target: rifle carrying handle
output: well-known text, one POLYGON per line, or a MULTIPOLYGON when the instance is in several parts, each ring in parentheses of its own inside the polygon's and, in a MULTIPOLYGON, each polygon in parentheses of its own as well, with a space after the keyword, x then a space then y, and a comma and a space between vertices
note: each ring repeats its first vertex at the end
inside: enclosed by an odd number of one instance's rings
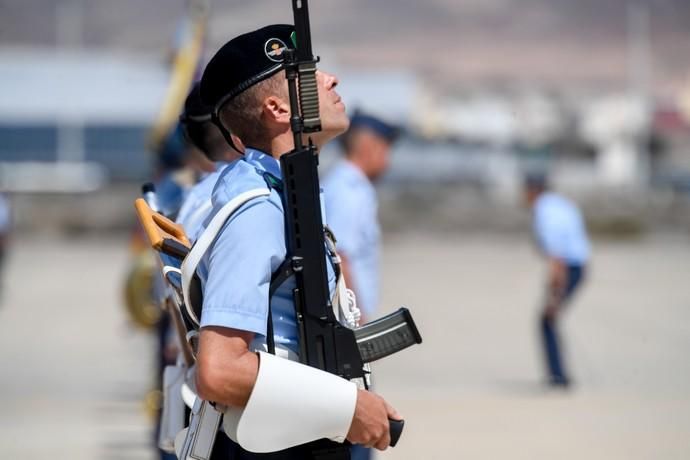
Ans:
POLYGON ((390 439, 391 439, 390 443, 390 447, 395 447, 402 433, 404 426, 404 420, 394 420, 389 418, 389 427, 390 439))

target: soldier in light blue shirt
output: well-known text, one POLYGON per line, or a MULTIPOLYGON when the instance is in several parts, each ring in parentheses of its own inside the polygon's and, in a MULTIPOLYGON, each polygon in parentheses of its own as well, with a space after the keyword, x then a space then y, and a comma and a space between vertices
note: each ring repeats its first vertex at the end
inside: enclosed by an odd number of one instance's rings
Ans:
POLYGON ((223 168, 230 162, 240 157, 242 153, 234 149, 241 150, 241 143, 238 138, 233 139, 233 148, 230 147, 219 130, 213 123, 211 119, 212 108, 204 104, 200 95, 199 84, 195 83, 185 102, 184 112, 181 117, 184 133, 188 142, 202 153, 210 162, 211 171, 203 174, 200 181, 189 190, 182 204, 176 219, 178 223, 182 224, 189 239, 193 242, 198 238, 203 223, 211 211, 211 194, 223 168))
POLYGON ((540 249, 548 261, 548 279, 546 300, 540 319, 540 327, 543 341, 545 358, 550 384, 555 386, 566 387, 571 383, 570 377, 566 371, 561 355, 557 330, 557 321, 565 305, 570 299, 583 279, 590 254, 590 246, 584 221, 577 206, 567 198, 548 190, 546 179, 543 175, 532 175, 527 178, 525 188, 526 200, 532 208, 533 216, 533 227, 535 238, 540 249))
MULTIPOLYGON (((312 412, 313 417, 294 421, 295 426, 282 425, 276 429, 281 433, 335 423, 340 438, 384 450, 390 443, 388 418, 401 419, 396 411, 380 397, 334 375, 287 360, 280 364, 268 355, 257 353, 266 339, 269 310, 271 314, 276 346, 293 358, 299 351, 292 290, 295 281, 288 279, 269 300, 272 275, 286 257, 285 223, 281 195, 276 189, 281 179, 279 157, 294 147, 290 123, 291 114, 283 61, 284 50, 291 47, 293 26, 273 25, 239 36, 224 45, 209 62, 201 81, 201 95, 205 103, 213 106, 220 127, 237 135, 246 147, 246 156, 226 167, 220 175, 212 194, 213 211, 205 223, 206 227, 226 204, 248 190, 270 188, 270 194, 247 201, 228 218, 202 258, 197 270, 201 283, 203 298, 196 373, 196 390, 202 399, 214 402, 245 414, 259 405, 266 410, 265 417, 248 419, 269 424, 278 415, 290 417, 296 411, 318 406, 317 401, 328 400, 328 406, 312 412), (289 382, 299 381, 300 391, 291 393, 289 382), (281 372, 274 378, 264 378, 272 372, 281 372)), ((309 136, 317 147, 345 131, 349 124, 344 105, 336 91, 337 77, 318 70, 316 74, 322 130, 309 136)), ((320 458, 312 442, 269 454, 251 454, 234 442, 230 442, 225 458, 214 453, 214 458, 291 460, 320 458)), ((245 438, 270 435, 245 429, 245 438)), ((334 280, 333 271, 329 269, 331 289, 334 280)), ((225 424, 231 419, 226 411, 225 424)))
POLYGON ((391 145, 398 136, 398 129, 372 116, 356 111, 351 120, 350 130, 340 139, 346 157, 335 165, 326 177, 323 184, 328 223, 337 238, 339 253, 343 261, 343 272, 348 286, 355 292, 358 304, 365 318, 372 318, 375 310, 378 306, 379 284, 380 234, 378 215, 378 199, 373 183, 388 170, 391 145))
MULTIPOLYGON (((12 221, 11 209, 10 204, 6 196, 0 193, 0 288, 2 288, 2 271, 4 264, 4 262, 9 245, 10 233, 12 221)), ((0 289, 0 295, 2 292, 0 289)))
MULTIPOLYGON (((378 199, 373 183, 388 170, 390 150, 392 144, 398 136, 398 129, 372 116, 356 111, 352 118, 348 132, 340 138, 345 158, 336 164, 325 179, 323 185, 328 224, 337 238, 339 254, 342 260, 341 266, 346 283, 355 293, 358 305, 362 313, 362 323, 374 317, 374 312, 378 305, 379 287, 379 269, 381 246, 380 229, 378 217, 378 199)), ((355 445, 352 452, 352 460, 368 460, 371 456, 371 451, 355 445)))

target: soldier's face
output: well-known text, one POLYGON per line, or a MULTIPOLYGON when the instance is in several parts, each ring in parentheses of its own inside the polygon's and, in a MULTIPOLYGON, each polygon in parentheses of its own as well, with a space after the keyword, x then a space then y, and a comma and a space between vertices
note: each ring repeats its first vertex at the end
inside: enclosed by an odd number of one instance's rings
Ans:
POLYGON ((532 207, 534 204, 539 195, 539 192, 534 188, 527 186, 525 186, 523 194, 524 198, 524 202, 527 207, 532 207))
POLYGON ((360 150, 361 161, 364 165, 365 173, 371 180, 375 180, 381 177, 387 171, 390 161, 390 143, 379 135, 367 129, 358 131, 356 140, 358 149, 360 150))
POLYGON ((349 119, 347 115, 345 106, 340 96, 335 90, 339 82, 336 76, 320 70, 316 73, 319 96, 319 106, 323 133, 328 140, 346 131, 349 126, 349 119))
POLYGON ((382 139, 379 139, 376 151, 376 155, 374 161, 375 162, 374 167, 373 179, 377 179, 381 177, 388 169, 390 164, 390 151, 391 145, 386 141, 382 139))
MULTIPOLYGON (((315 143, 319 147, 346 131, 349 126, 349 119, 346 113, 345 106, 335 88, 338 84, 338 79, 333 75, 323 71, 317 70, 316 74, 318 95, 319 99, 319 112, 321 123, 321 131, 308 135, 315 143)), ((281 129, 289 129, 289 110, 288 85, 286 79, 284 82, 284 94, 276 95, 280 100, 281 106, 283 110, 281 118, 281 129)))

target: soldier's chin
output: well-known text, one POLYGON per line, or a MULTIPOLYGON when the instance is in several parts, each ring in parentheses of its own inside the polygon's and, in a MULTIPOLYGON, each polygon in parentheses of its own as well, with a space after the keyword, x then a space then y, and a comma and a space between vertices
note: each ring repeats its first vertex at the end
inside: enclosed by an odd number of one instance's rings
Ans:
POLYGON ((350 125, 350 120, 346 112, 342 112, 342 116, 338 117, 337 123, 339 128, 339 133, 337 134, 341 134, 348 130, 348 129, 350 125))
POLYGON ((341 117, 338 117, 328 121, 327 123, 323 123, 322 127, 322 131, 329 136, 329 140, 335 137, 344 133, 349 127, 350 122, 346 115, 341 117))
POLYGON ((332 140, 344 132, 346 130, 338 129, 334 129, 334 127, 322 125, 321 131, 313 134, 309 136, 317 146, 319 149, 332 140))

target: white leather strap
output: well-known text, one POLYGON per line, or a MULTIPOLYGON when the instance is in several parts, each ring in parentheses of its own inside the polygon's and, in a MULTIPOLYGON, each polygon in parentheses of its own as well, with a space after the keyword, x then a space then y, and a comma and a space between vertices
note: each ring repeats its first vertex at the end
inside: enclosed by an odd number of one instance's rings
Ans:
POLYGON ((260 361, 257 379, 246 407, 242 409, 230 407, 225 410, 223 424, 225 433, 248 451, 259 453, 274 452, 323 438, 328 438, 343 443, 349 430, 354 414, 357 398, 357 387, 354 383, 324 371, 259 351, 260 361))
POLYGON ((239 208, 247 202, 255 198, 263 196, 269 196, 271 191, 267 188, 258 188, 243 193, 237 196, 224 205, 221 209, 212 219, 181 264, 182 278, 182 285, 185 308, 189 316, 198 328, 201 319, 197 317, 191 304, 189 292, 192 279, 202 257, 216 238, 218 234, 229 217, 239 208))
POLYGON ((158 439, 158 447, 168 453, 174 453, 174 442, 176 434, 185 427, 185 406, 181 394, 181 388, 184 384, 185 372, 186 370, 184 366, 171 366, 165 366, 163 377, 163 402, 158 439))
MULTIPOLYGON (((345 278, 342 272, 342 267, 340 267, 338 279, 336 281, 336 286, 332 298, 332 305, 335 316, 341 324, 353 329, 360 325, 361 311, 357 306, 356 297, 353 291, 346 287, 345 278)), ((335 238, 331 230, 327 228, 325 235, 325 240, 332 263, 337 267, 341 265, 342 260, 337 252, 335 238)))

